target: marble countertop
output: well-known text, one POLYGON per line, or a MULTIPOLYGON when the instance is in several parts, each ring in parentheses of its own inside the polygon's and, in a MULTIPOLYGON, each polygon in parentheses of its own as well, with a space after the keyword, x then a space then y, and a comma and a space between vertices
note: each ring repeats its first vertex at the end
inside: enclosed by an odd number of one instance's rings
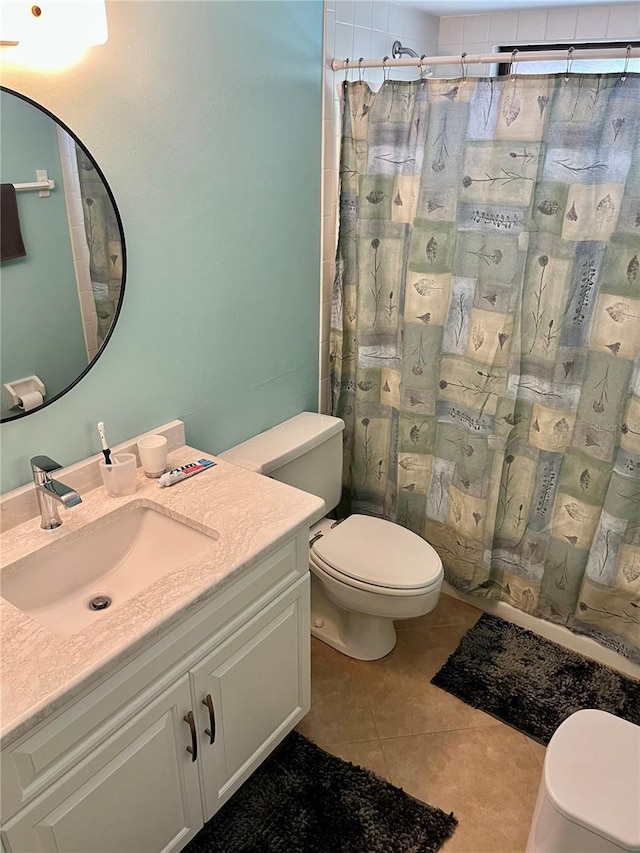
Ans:
MULTIPOLYGON (((319 498, 228 463, 186 445, 169 454, 170 469, 204 457, 217 461, 215 467, 164 489, 138 469, 136 493, 128 497, 111 498, 102 485, 82 494, 83 503, 67 511, 61 509, 62 526, 53 532, 40 529, 39 518, 32 518, 6 531, 1 538, 0 583, 3 571, 12 571, 11 565, 50 545, 80 536, 84 527, 97 524, 115 510, 125 506, 151 506, 212 536, 211 546, 120 605, 102 613, 100 619, 70 637, 57 636, 0 596, 1 679, 0 710, 0 745, 5 746, 114 669, 187 614, 251 568, 267 554, 277 549, 294 531, 307 524, 323 503, 319 498)), ((68 483, 62 471, 59 479, 68 483)))

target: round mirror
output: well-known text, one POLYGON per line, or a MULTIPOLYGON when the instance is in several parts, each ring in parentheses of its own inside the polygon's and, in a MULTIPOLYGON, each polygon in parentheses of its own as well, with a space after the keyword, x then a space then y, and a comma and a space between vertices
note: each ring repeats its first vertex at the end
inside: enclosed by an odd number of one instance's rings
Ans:
POLYGON ((21 94, 0 86, 0 112, 2 119, 0 154, 2 261, 0 274, 0 422, 9 421, 38 410, 60 398, 85 375, 106 347, 121 309, 125 282, 126 256, 123 228, 113 195, 96 161, 74 133, 45 109, 21 94))

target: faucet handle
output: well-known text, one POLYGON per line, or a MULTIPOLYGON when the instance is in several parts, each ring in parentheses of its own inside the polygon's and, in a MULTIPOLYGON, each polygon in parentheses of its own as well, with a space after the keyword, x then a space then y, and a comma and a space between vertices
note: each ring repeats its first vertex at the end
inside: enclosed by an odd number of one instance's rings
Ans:
POLYGON ((30 460, 32 469, 35 472, 49 473, 61 469, 61 465, 45 455, 39 455, 31 458, 30 460))

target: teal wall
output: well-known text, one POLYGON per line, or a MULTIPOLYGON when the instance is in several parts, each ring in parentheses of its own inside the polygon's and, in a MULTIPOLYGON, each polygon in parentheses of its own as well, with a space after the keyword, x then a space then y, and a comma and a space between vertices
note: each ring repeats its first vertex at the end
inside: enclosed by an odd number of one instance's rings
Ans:
POLYGON ((128 271, 122 314, 108 346, 88 375, 61 400, 41 411, 1 427, 2 490, 27 482, 31 454, 46 453, 65 465, 100 451, 95 422, 104 419, 112 445, 176 417, 185 420, 188 442, 212 454, 305 409, 317 409, 320 252, 320 194, 322 1, 274 2, 108 1, 109 41, 92 49, 83 63, 57 75, 3 68, 3 84, 38 100, 72 128, 92 152, 111 185, 122 216, 128 251, 128 271))
MULTIPOLYGON (((17 197, 19 219, 27 256, 2 263, 0 291, 0 383, 36 374, 44 381, 49 398, 67 387, 87 366, 87 361, 65 201, 55 123, 44 113, 16 96, 3 92, 0 96, 0 181, 4 183, 22 183, 36 181, 36 169, 45 169, 56 184, 56 190, 47 198, 41 198, 37 192, 20 192, 17 197)), ((16 413, 8 409, 2 393, 0 404, 0 416, 5 417, 16 413)))

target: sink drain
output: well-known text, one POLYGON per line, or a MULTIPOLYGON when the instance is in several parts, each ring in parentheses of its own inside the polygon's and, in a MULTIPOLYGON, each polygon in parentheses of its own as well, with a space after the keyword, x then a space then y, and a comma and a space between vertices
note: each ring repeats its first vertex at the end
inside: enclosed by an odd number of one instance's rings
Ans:
POLYGON ((93 611, 99 611, 103 610, 107 608, 112 604, 112 600, 109 596, 105 595, 97 595, 92 598, 89 602, 89 609, 93 611))

